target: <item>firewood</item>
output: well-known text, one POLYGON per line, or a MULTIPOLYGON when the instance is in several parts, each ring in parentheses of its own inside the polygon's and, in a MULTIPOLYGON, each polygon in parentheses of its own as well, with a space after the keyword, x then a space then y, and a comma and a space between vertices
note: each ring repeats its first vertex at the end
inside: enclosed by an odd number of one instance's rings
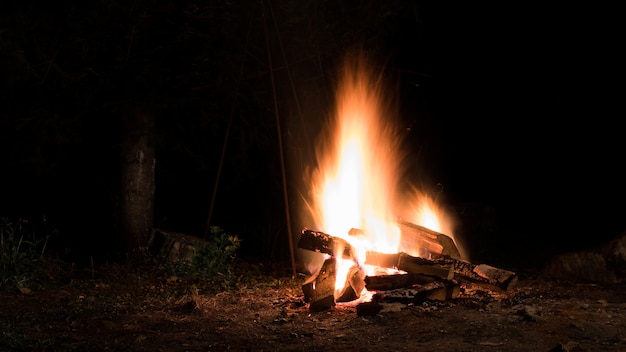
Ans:
POLYGON ((335 304, 334 290, 335 292, 336 270, 336 262, 334 258, 325 260, 320 269, 303 283, 302 288, 304 295, 304 301, 309 303, 309 309, 313 311, 321 311, 333 307, 335 304))
POLYGON ((413 274, 417 274, 437 277, 443 279, 452 279, 454 275, 453 261, 440 259, 434 260, 412 256, 406 253, 401 253, 389 254, 373 252, 368 252, 366 257, 365 264, 383 267, 384 268, 393 268, 413 274))
MULTIPOLYGON (((365 264, 375 265, 388 268, 394 268, 415 274, 422 274, 434 276, 444 279, 452 279, 454 274, 452 262, 440 260, 436 261, 423 258, 415 257, 405 253, 388 254, 373 252, 368 252, 366 258, 365 264)), ((352 252, 349 244, 343 240, 322 232, 305 229, 302 232, 299 243, 299 247, 305 249, 328 254, 334 255, 335 251, 343 249, 342 256, 350 258, 352 252)))
POLYGON ((366 288, 370 291, 384 291, 402 288, 408 288, 415 284, 424 284, 432 282, 439 279, 434 277, 420 274, 406 273, 399 273, 401 274, 382 275, 366 276, 364 280, 366 288))
POLYGON ((449 280, 454 277, 453 264, 442 260, 438 261, 417 257, 411 256, 405 253, 401 253, 398 260, 397 269, 405 271, 409 273, 426 275, 449 280))
POLYGON ((430 283, 415 285, 409 288, 405 288, 383 291, 376 294, 380 296, 379 302, 398 302, 408 304, 417 304, 429 300, 438 300, 442 301, 457 298, 460 290, 460 286, 458 282, 454 280, 436 280, 430 283))
POLYGON ((507 291, 511 290, 517 284, 518 278, 515 272, 510 271, 498 268, 485 264, 472 264, 472 263, 447 256, 435 256, 435 259, 442 260, 449 260, 453 262, 455 279, 467 281, 507 291))
POLYGON ((450 256, 451 258, 461 259, 461 255, 452 238, 451 238, 446 235, 429 229, 425 227, 402 220, 399 220, 398 222, 402 234, 401 241, 402 248, 409 249, 424 249, 431 253, 450 256))
POLYGON ((302 230, 298 245, 299 248, 310 250, 315 252, 328 254, 332 256, 336 255, 335 251, 336 251, 343 247, 343 256, 350 258, 351 256, 351 246, 344 240, 319 231, 310 230, 306 228, 302 230))
POLYGON ((354 264, 350 269, 347 275, 345 284, 343 290, 336 295, 336 302, 349 302, 359 298, 361 293, 365 287, 365 274, 362 268, 354 264))
POLYGON ((415 274, 394 274, 392 275, 381 275, 369 276, 365 277, 365 287, 370 291, 379 291, 390 290, 399 288, 403 288, 409 286, 411 280, 410 276, 415 274))

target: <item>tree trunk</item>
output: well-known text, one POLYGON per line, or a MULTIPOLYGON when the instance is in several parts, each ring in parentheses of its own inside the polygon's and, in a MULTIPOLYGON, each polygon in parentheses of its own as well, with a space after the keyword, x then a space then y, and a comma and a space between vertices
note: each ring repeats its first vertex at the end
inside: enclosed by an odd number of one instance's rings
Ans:
POLYGON ((149 232, 153 225, 154 211, 155 176, 155 149, 154 140, 155 128, 154 115, 150 112, 145 111, 140 107, 133 107, 128 109, 123 122, 123 140, 121 160, 122 164, 120 208, 121 212, 122 240, 125 259, 130 262, 137 262, 143 259, 146 249, 149 232))

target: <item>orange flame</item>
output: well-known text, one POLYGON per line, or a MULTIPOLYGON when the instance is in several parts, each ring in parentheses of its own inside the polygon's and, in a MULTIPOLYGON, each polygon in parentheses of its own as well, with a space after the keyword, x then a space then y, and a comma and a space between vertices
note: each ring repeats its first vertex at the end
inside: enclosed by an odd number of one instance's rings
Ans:
MULTIPOLYGON (((328 127, 327 143, 319 143, 317 170, 312 175, 312 199, 309 205, 316 226, 331 235, 345 239, 357 253, 356 262, 364 264, 366 252, 396 253, 404 249, 400 248, 401 233, 397 221, 398 217, 440 231, 443 220, 435 203, 416 190, 408 197, 401 194, 399 188, 403 171, 401 167, 403 156, 401 148, 402 133, 386 99, 380 79, 370 71, 363 57, 349 57, 345 64, 336 94, 336 110, 328 127), (350 229, 359 229, 360 236, 349 236, 350 229)), ((342 289, 346 279, 345 274, 355 262, 338 259, 336 290, 342 289)))

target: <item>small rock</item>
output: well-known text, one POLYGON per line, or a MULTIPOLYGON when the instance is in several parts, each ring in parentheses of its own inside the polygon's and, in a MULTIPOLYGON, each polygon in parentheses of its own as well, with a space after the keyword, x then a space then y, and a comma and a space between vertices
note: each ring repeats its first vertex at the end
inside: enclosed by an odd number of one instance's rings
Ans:
POLYGON ((549 350, 549 352, 569 352, 582 351, 582 350, 579 343, 571 341, 568 342, 564 344, 559 343, 558 345, 549 350))
POLYGON ((532 306, 526 305, 525 304, 522 308, 517 311, 518 315, 522 316, 523 320, 532 321, 537 321, 539 316, 536 308, 532 306))

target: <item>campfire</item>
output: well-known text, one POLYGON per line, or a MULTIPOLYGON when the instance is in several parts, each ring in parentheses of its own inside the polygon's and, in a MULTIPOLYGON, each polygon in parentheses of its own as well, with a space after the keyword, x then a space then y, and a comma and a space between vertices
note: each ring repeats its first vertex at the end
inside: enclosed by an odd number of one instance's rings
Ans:
POLYGON ((451 217, 429 195, 422 192, 404 176, 403 164, 410 155, 402 150, 404 135, 383 88, 382 76, 371 71, 362 56, 348 56, 343 69, 336 95, 336 109, 324 134, 329 140, 319 140, 315 170, 309 174, 311 186, 307 204, 314 229, 304 228, 297 246, 324 255, 323 265, 319 266, 301 287, 311 310, 325 310, 339 303, 356 304, 358 314, 369 314, 380 310, 380 301, 411 303, 432 299, 444 300, 457 298, 463 281, 471 281, 507 290, 514 286, 517 279, 515 273, 484 264, 476 265, 464 259, 454 240, 451 217))

